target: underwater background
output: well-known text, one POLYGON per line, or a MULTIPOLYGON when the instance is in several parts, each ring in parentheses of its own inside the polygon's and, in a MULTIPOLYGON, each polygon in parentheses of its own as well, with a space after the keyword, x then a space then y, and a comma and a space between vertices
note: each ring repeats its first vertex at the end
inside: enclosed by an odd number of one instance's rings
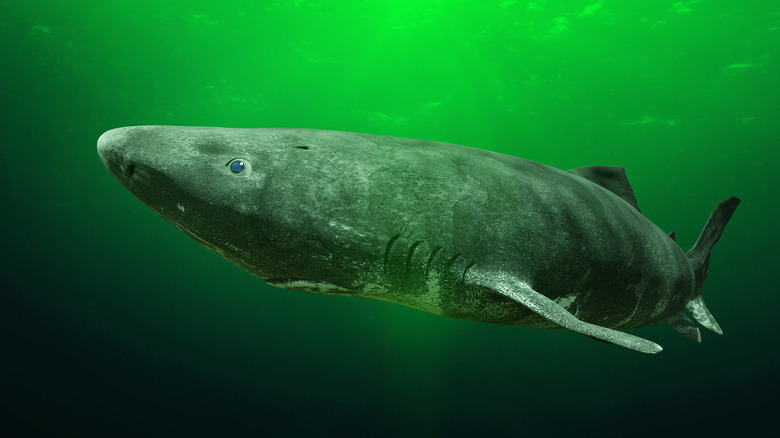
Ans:
POLYGON ((780 122, 780 4, 776 1, 544 1, 191 1, 5 1, 0 2, 0 82, 2 263, 0 267, 0 434, 4 436, 475 436, 641 436, 759 432, 775 429, 778 406, 778 217, 780 122), (743 200, 713 251, 703 297, 725 332, 722 337, 703 329, 701 345, 692 342, 662 324, 629 331, 663 345, 663 353, 648 355, 593 341, 571 332, 495 325, 451 319, 388 303, 275 289, 208 251, 146 208, 110 176, 96 154, 96 139, 109 128, 144 124, 318 128, 443 141, 516 155, 563 169, 589 165, 624 165, 643 213, 665 231, 675 230, 682 249, 692 246, 714 206, 732 194, 743 200))

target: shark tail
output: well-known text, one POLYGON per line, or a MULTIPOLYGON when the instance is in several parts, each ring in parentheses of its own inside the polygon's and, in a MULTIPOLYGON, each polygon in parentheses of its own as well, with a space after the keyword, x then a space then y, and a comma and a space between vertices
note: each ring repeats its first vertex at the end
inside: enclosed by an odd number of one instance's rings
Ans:
POLYGON ((714 210, 707 221, 701 234, 695 244, 687 253, 695 274, 695 285, 693 298, 687 303, 686 307, 696 321, 706 328, 718 334, 723 333, 721 328, 707 308, 702 297, 702 289, 703 283, 707 276, 711 249, 719 239, 740 201, 737 197, 730 197, 719 204, 714 210))

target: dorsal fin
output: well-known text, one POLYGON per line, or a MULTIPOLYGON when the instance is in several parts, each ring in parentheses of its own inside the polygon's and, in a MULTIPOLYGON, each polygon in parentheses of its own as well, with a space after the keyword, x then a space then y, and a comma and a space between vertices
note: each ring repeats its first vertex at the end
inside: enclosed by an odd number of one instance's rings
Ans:
POLYGON ((569 172, 584 178, 607 189, 627 202, 638 211, 641 211, 639 207, 635 196, 626 176, 624 168, 619 166, 589 166, 585 167, 581 167, 569 170, 569 172))

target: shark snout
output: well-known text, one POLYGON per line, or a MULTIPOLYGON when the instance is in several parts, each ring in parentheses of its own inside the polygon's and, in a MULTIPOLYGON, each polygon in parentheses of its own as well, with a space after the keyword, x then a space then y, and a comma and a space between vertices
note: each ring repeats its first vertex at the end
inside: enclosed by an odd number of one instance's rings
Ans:
POLYGON ((98 153, 102 161, 107 165, 108 162, 115 157, 120 147, 125 143, 126 137, 126 130, 129 128, 117 128, 104 132, 99 138, 97 142, 97 147, 98 153))
POLYGON ((131 127, 112 129, 102 134, 97 141, 97 148, 98 154, 107 169, 111 172, 113 176, 123 184, 132 177, 135 172, 135 163, 129 157, 128 152, 128 132, 131 127))

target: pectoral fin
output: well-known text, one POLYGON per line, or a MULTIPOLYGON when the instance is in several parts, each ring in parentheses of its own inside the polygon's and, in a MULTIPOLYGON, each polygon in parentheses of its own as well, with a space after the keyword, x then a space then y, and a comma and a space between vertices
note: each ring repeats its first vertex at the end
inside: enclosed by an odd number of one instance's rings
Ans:
POLYGON ((493 290, 515 301, 548 320, 562 327, 593 338, 644 353, 654 354, 662 351, 662 346, 636 336, 579 320, 554 301, 535 291, 526 283, 516 278, 504 275, 501 280, 489 286, 493 290))
POLYGON ((701 334, 696 324, 692 321, 681 311, 677 313, 677 314, 665 321, 671 328, 685 336, 697 342, 701 342, 701 334))

